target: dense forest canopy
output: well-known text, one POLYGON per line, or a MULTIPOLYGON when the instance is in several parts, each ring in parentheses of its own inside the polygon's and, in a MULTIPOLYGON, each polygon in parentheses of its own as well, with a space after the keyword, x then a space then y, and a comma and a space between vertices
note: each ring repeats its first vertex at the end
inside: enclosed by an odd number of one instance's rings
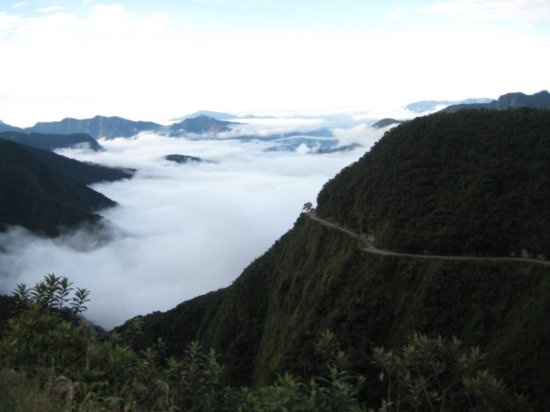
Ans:
POLYGON ((326 185, 318 197, 318 214, 343 225, 373 236, 378 247, 407 252, 458 255, 487 255, 496 256, 525 255, 550 258, 550 111, 542 110, 519 109, 506 111, 466 110, 451 114, 441 113, 415 119, 392 130, 355 164, 345 169, 326 185))

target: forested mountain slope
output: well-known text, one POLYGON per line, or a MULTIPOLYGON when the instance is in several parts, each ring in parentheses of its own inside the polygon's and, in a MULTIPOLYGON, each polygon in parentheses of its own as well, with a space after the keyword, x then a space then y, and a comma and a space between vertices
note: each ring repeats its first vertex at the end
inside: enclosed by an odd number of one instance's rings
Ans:
MULTIPOLYGON (((73 226, 85 222, 96 222, 101 218, 94 212, 99 209, 114 206, 114 202, 101 194, 87 187, 55 168, 51 164, 52 160, 51 156, 46 156, 49 160, 44 161, 35 149, 26 147, 13 142, 0 140, 0 186, 2 190, 0 194, 0 229, 4 229, 11 225, 20 225, 32 231, 53 235, 59 234, 61 228, 73 226)), ((82 173, 81 169, 75 168, 72 173, 82 173)), ((60 161, 61 167, 66 167, 67 163, 60 161)), ((68 162, 70 167, 74 167, 73 162, 68 162)))
POLYGON ((510 111, 463 111, 453 114, 441 113, 413 120, 392 130, 381 140, 357 163, 345 169, 324 187, 318 197, 318 215, 373 236, 377 246, 392 250, 436 254, 509 256, 522 254, 549 258, 550 251, 550 111, 521 109, 510 111))
MULTIPOLYGON (((270 382, 276 372, 291 371, 309 376, 316 373, 317 360, 311 346, 323 329, 332 329, 349 355, 353 370, 367 375, 367 395, 376 405, 383 391, 370 355, 374 346, 397 348, 414 330, 433 336, 458 336, 468 345, 478 345, 488 354, 487 365, 515 391, 527 394, 539 410, 550 409, 550 321, 550 270, 547 265, 520 261, 458 260, 380 255, 366 252, 356 238, 302 215, 291 230, 255 261, 227 288, 188 301, 165 313, 159 312, 143 317, 144 331, 135 342, 143 348, 163 337, 168 354, 181 354, 186 342, 196 339, 220 352, 233 384, 248 383, 259 385, 270 382)), ((391 131, 362 159, 327 184, 319 196, 318 213, 357 232, 370 231, 375 234, 377 241, 401 248, 412 245, 421 252, 416 243, 450 238, 447 254, 460 242, 453 242, 460 217, 464 219, 465 235, 469 235, 475 221, 484 236, 491 235, 496 244, 519 245, 532 251, 548 249, 545 214, 550 208, 547 192, 548 142, 548 116, 546 112, 526 111, 495 113, 486 111, 439 114, 410 122, 391 131), (413 233, 414 242, 403 243, 403 233, 393 244, 389 233, 414 229, 418 219, 422 236, 413 233), (529 214, 514 203, 514 209, 503 203, 526 199, 529 214), (534 233, 518 228, 514 220, 518 212, 523 226, 540 230, 534 233), (370 230, 370 214, 375 212, 381 229, 370 230), (385 201, 373 204, 372 193, 383 195, 385 201), (496 235, 490 229, 509 221, 496 235), (453 215, 455 209, 477 213, 453 215), (512 230, 518 235, 515 243, 510 243, 512 230), (429 206, 441 213, 425 212, 429 206), (437 221, 428 225, 430 216, 437 221), (415 212, 407 212, 406 204, 415 212)), ((475 248, 468 252, 497 254, 501 249, 475 248)))

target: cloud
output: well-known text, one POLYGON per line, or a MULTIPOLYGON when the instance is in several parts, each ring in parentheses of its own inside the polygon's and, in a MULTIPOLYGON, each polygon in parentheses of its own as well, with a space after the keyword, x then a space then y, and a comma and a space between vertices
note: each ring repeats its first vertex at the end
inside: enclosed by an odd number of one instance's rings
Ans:
POLYGON ((370 127, 363 123, 350 128, 337 128, 333 129, 334 136, 339 139, 341 146, 350 145, 355 143, 360 144, 367 149, 370 149, 381 137, 385 132, 394 126, 390 126, 386 128, 378 129, 370 127))
POLYGON ((133 316, 159 310, 166 310, 189 298, 229 285, 251 261, 268 249, 272 243, 291 227, 306 201, 314 201, 323 184, 343 167, 359 158, 365 150, 325 155, 311 155, 299 152, 264 152, 272 143, 259 141, 243 143, 232 140, 189 140, 142 134, 135 138, 101 141, 107 152, 64 151, 79 159, 139 169, 132 180, 98 184, 93 187, 118 202, 119 206, 102 212, 110 223, 108 232, 95 232, 84 229, 69 233, 58 239, 43 239, 17 228, 0 235, 0 290, 10 292, 18 282, 33 284, 48 273, 66 276, 78 286, 90 289, 92 294, 88 314, 90 319, 106 327, 117 325, 133 316), (180 165, 163 160, 163 156, 173 153, 194 155, 217 163, 180 165))
POLYGON ((423 9, 424 12, 432 14, 444 15, 457 18, 461 20, 483 22, 489 21, 510 20, 529 22, 546 22, 550 21, 550 3, 546 0, 457 0, 453 1, 439 1, 423 9))

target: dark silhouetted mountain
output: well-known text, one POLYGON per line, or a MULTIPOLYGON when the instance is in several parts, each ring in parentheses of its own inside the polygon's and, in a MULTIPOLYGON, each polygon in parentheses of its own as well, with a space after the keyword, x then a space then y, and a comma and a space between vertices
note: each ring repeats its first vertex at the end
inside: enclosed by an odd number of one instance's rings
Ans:
POLYGON ((202 159, 201 158, 192 156, 177 154, 169 154, 164 157, 166 160, 180 164, 195 163, 202 163, 206 161, 202 159))
MULTIPOLYGON (((53 236, 60 234, 63 229, 86 223, 98 223, 101 217, 94 212, 100 209, 116 205, 113 201, 76 181, 53 167, 36 153, 36 149, 5 140, 0 140, 0 186, 2 190, 0 196, 0 228, 5 230, 10 225, 20 225, 32 231, 53 236)), ((54 154, 46 153, 46 157, 54 154)))
POLYGON ((385 118, 376 122, 371 126, 374 128, 382 128, 395 124, 399 124, 403 122, 402 120, 398 120, 391 118, 385 118))
POLYGON ((9 140, 14 142, 41 149, 52 151, 58 149, 67 148, 77 146, 85 146, 94 151, 101 151, 103 149, 95 139, 88 135, 83 133, 75 134, 55 134, 29 133, 23 132, 10 131, 0 133, 0 139, 9 140))
POLYGON ((442 111, 449 112, 455 112, 464 109, 479 109, 500 110, 504 110, 518 108, 550 109, 550 93, 547 91, 542 91, 532 95, 528 95, 521 93, 509 93, 501 96, 497 99, 488 103, 468 104, 460 104, 447 107, 442 111))
POLYGON ((64 119, 58 122, 41 122, 32 127, 24 130, 31 132, 61 134, 85 133, 88 134, 96 139, 103 138, 130 137, 144 131, 158 131, 164 127, 154 122, 133 121, 118 117, 113 117, 95 116, 94 118, 81 120, 77 119, 69 118, 64 119))
POLYGON ((231 382, 259 385, 271 382, 277 373, 288 371, 308 377, 317 372, 318 359, 311 349, 322 330, 331 329, 350 358, 349 370, 363 374, 370 385, 364 395, 375 405, 384 392, 369 352, 380 345, 392 350, 404 344, 413 330, 432 336, 459 337, 467 346, 478 345, 487 355, 485 363, 515 391, 527 394, 537 410, 550 410, 550 360, 548 306, 550 299, 550 266, 538 263, 482 259, 430 258, 421 255, 426 250, 442 253, 507 255, 523 248, 533 255, 550 251, 550 140, 550 111, 524 110, 503 111, 463 111, 455 114, 441 113, 411 121, 392 129, 366 154, 327 183, 318 197, 317 215, 362 234, 374 236, 377 246, 420 253, 412 256, 395 256, 365 251, 358 239, 336 229, 322 225, 302 213, 292 230, 279 239, 264 255, 253 261, 230 286, 183 303, 164 313, 157 312, 143 317, 143 332, 133 344, 140 349, 164 339, 167 354, 181 356, 186 343, 196 339, 205 347, 212 347, 220 354, 231 382))
POLYGON ((227 121, 223 121, 204 115, 193 118, 189 118, 169 126, 169 132, 171 136, 184 136, 188 134, 206 134, 213 135, 222 132, 230 131, 232 125, 236 125, 237 123, 227 121))

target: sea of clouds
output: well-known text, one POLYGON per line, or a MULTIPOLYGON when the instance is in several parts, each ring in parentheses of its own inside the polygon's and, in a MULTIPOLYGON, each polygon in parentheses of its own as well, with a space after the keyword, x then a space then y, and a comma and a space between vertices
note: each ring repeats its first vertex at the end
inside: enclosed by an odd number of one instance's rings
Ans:
MULTIPOLYGON (((107 222, 107 229, 98 232, 87 229, 76 230, 55 239, 37 237, 17 227, 0 235, 0 292, 8 293, 20 282, 32 285, 49 273, 68 277, 76 286, 91 289, 91 300, 86 317, 106 328, 111 328, 136 315, 169 309, 192 297, 230 285, 248 264, 267 250, 282 234, 291 229, 305 202, 314 202, 324 183, 344 167, 359 159, 385 132, 359 124, 349 128, 334 129, 334 135, 344 145, 359 142, 362 146, 353 150, 316 155, 306 145, 291 151, 266 151, 274 143, 261 140, 242 141, 230 139, 196 139, 174 138, 144 133, 132 138, 99 141, 107 151, 96 153, 79 150, 63 150, 61 154, 81 160, 112 166, 137 169, 134 178, 112 183, 97 183, 92 187, 117 202, 118 206, 101 212, 107 222), (163 159, 167 154, 181 154, 199 157, 209 162, 178 164, 163 159)), ((243 127, 259 136, 303 126, 316 127, 324 125, 322 121, 301 121, 290 119, 285 126, 281 120, 256 120, 243 127)))

